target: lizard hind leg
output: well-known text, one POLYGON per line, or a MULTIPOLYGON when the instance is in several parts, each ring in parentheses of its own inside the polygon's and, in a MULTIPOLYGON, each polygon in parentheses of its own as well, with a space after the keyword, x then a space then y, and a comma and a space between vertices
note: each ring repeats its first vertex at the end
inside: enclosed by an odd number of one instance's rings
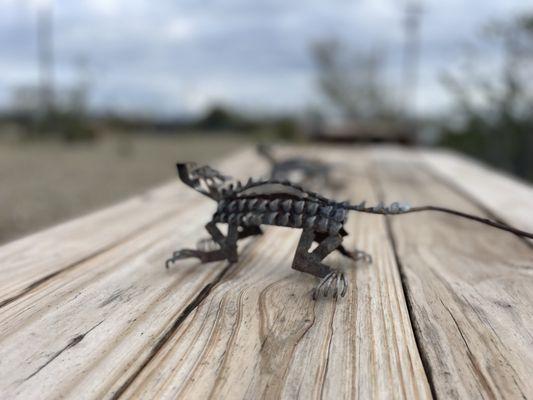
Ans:
POLYGON ((335 270, 322 262, 325 257, 336 249, 342 243, 342 236, 337 234, 329 236, 320 241, 318 247, 311 252, 309 250, 315 238, 315 231, 304 229, 297 248, 293 263, 292 268, 321 278, 321 280, 315 288, 313 292, 313 299, 315 300, 321 295, 327 297, 331 290, 332 297, 337 298, 338 296, 342 297, 346 294, 348 285, 343 273, 335 270))
MULTIPOLYGON (((372 258, 371 254, 361 250, 356 249, 350 250, 346 249, 341 242, 336 249, 339 252, 344 256, 349 258, 355 261, 363 261, 369 264, 373 263, 372 262, 372 258)), ((324 240, 329 236, 324 233, 316 233, 315 236, 314 241, 320 244, 324 240)), ((340 233, 343 237, 349 235, 343 228, 340 233)))
POLYGON ((364 251, 356 249, 352 250, 347 250, 343 245, 339 245, 337 249, 340 253, 349 258, 355 261, 359 261, 361 260, 369 264, 371 264, 373 260, 372 255, 364 251))

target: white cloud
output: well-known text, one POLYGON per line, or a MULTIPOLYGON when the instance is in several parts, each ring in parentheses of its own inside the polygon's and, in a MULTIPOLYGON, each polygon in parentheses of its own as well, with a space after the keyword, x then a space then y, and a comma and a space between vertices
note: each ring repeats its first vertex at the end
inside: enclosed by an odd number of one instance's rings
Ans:
MULTIPOLYGON (((196 112, 215 101, 227 101, 241 106, 282 110, 304 108, 318 99, 309 52, 310 42, 328 35, 339 36, 357 48, 379 47, 386 51, 390 66, 387 77, 393 86, 401 85, 401 55, 403 40, 401 2, 393 0, 264 0, 259 2, 246 0, 175 1, 123 0, 47 0, 54 3, 55 42, 58 82, 67 81, 73 59, 83 55, 88 61, 94 78, 92 94, 99 106, 133 111, 149 109, 196 112)), ((459 44, 473 37, 487 19, 511 15, 530 6, 526 0, 445 0, 425 0, 422 30, 422 58, 418 101, 420 111, 432 111, 446 106, 447 95, 439 81, 440 73, 454 64, 461 53, 459 44)), ((12 85, 35 81, 35 22, 29 4, 35 6, 37 0, 0 0, 0 44, 5 62, 0 63, 0 93, 6 93, 12 85)), ((9 96, 1 95, 1 106, 9 96)))
POLYGON ((116 0, 86 0, 86 7, 92 11, 97 15, 102 15, 108 17, 118 17, 123 5, 126 6, 126 4, 121 4, 121 2, 116 0))
POLYGON ((184 39, 189 38, 194 34, 195 30, 195 26, 192 18, 177 17, 173 17, 167 24, 164 30, 170 39, 176 40, 180 40, 184 39))

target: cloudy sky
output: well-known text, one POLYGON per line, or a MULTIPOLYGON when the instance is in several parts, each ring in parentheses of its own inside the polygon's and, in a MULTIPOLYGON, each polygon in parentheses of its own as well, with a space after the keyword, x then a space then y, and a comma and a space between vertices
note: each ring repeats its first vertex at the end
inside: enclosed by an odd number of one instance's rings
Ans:
MULTIPOLYGON (((13 88, 36 83, 38 79, 36 68, 36 9, 50 3, 53 8, 56 69, 55 74, 58 85, 66 86, 76 81, 80 70, 80 60, 86 60, 86 74, 89 78, 91 105, 94 109, 163 114, 197 113, 216 101, 250 109, 274 112, 302 110, 319 102, 309 44, 322 38, 337 37, 359 50, 378 48, 386 54, 388 62, 387 81, 392 88, 401 86, 402 0, 137 0, 0 0, 0 108, 9 106, 13 88)), ((421 0, 424 10, 418 108, 421 112, 439 111, 447 106, 449 99, 438 77, 460 57, 464 43, 475 38, 483 24, 496 18, 505 18, 533 8, 529 0, 421 0)))

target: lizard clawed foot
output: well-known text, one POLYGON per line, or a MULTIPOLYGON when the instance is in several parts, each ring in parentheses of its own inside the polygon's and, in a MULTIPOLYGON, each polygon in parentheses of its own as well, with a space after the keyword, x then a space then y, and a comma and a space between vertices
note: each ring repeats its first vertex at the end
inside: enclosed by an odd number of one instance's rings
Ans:
POLYGON ((201 259, 200 253, 202 253, 197 250, 187 249, 183 249, 174 252, 171 258, 167 259, 165 263, 165 268, 167 269, 177 261, 183 259, 195 257, 201 259))
POLYGON ((325 297, 327 297, 331 288, 332 298, 344 297, 347 291, 348 285, 345 277, 343 272, 332 271, 322 279, 313 291, 313 300, 317 300, 321 294, 325 297))

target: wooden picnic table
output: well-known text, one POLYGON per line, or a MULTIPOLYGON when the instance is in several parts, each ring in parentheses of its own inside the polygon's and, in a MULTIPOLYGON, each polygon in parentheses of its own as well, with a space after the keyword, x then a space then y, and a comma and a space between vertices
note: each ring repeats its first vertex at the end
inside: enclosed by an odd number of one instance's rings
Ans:
MULTIPOLYGON (((177 180, 117 205, 15 241, 0 248, 0 399, 231 398, 339 399, 348 398, 533 398, 533 245, 506 232, 444 214, 424 213, 388 217, 351 213, 347 226, 350 235, 345 244, 373 254, 373 264, 357 263, 332 254, 327 262, 346 270, 350 287, 345 298, 312 300, 311 291, 318 280, 289 268, 300 233, 292 229, 269 227, 262 236, 245 240, 240 247, 240 262, 229 267, 225 261, 204 265, 189 259, 166 271, 163 263, 175 249, 192 246, 205 234, 204 227, 215 205, 177 180)), ((456 154, 392 147, 341 147, 282 148, 286 154, 303 154, 334 163, 336 172, 347 184, 335 194, 336 199, 373 204, 403 200, 415 205, 437 204, 497 219, 533 232, 533 188, 456 154)), ((267 173, 267 164, 248 148, 215 165, 224 172, 239 178, 267 173)))

